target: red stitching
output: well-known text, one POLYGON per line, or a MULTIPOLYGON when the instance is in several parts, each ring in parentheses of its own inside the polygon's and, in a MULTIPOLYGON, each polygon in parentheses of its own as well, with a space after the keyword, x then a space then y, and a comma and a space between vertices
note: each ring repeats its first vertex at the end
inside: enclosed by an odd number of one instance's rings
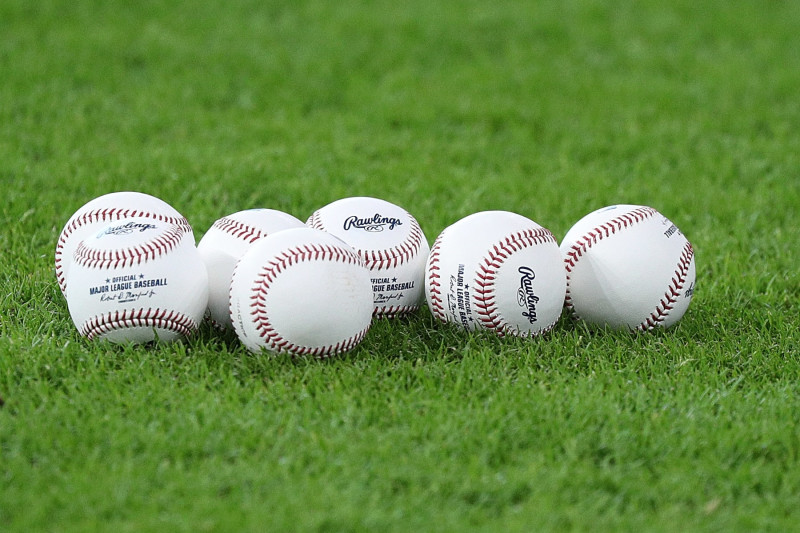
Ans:
POLYGON ((119 250, 95 250, 87 247, 83 241, 79 243, 74 256, 75 263, 90 268, 122 268, 147 262, 174 249, 183 237, 184 231, 181 227, 174 225, 166 230, 166 232, 152 240, 136 246, 119 250))
POLYGON ((320 220, 320 216, 319 211, 315 211, 310 217, 307 222, 307 226, 317 229, 322 229, 322 224, 320 220))
POLYGON ((436 239, 431 249, 429 256, 427 270, 428 282, 429 302, 433 312, 439 320, 447 322, 443 304, 440 280, 441 279, 439 262, 440 260, 440 249, 445 232, 443 231, 436 239))
POLYGON ((287 351, 295 355, 310 355, 322 358, 337 354, 350 349, 358 344, 368 332, 369 325, 355 335, 331 345, 319 347, 310 347, 294 344, 275 330, 270 321, 265 305, 266 295, 271 285, 282 271, 293 264, 314 260, 329 260, 351 264, 364 265, 353 251, 330 245, 317 244, 299 246, 286 250, 273 260, 263 266, 256 279, 251 290, 251 313, 259 336, 277 352, 287 351))
POLYGON ((134 217, 150 218, 163 222, 179 226, 188 232, 192 232, 191 225, 185 217, 174 217, 146 211, 114 208, 105 208, 86 212, 70 221, 60 234, 55 253, 55 267, 57 280, 63 292, 66 288, 66 281, 63 266, 63 249, 69 236, 75 231, 85 224, 134 217))
POLYGON ((81 334, 91 339, 103 334, 119 329, 131 327, 150 327, 164 329, 186 336, 196 329, 198 325, 196 321, 184 314, 172 310, 147 308, 147 309, 124 310, 111 312, 93 317, 83 324, 80 330, 81 334))
POLYGON ((388 318, 403 314, 408 313, 415 311, 419 309, 419 305, 406 305, 402 306, 391 306, 381 307, 375 306, 373 312, 375 317, 379 318, 384 317, 388 318))
POLYGON ((227 217, 223 217, 215 222, 212 227, 229 234, 248 243, 252 243, 266 236, 267 234, 251 226, 227 217))
POLYGON ((643 206, 623 214, 596 227, 589 231, 577 240, 566 254, 564 261, 568 274, 572 270, 577 262, 583 255, 589 249, 604 238, 609 236, 623 229, 654 216, 658 212, 654 209, 649 207, 643 206))
POLYGON ((593 246, 603 239, 639 222, 643 221, 657 214, 656 210, 650 207, 642 206, 614 218, 595 227, 579 238, 575 242, 565 254, 564 260, 566 271, 566 277, 567 285, 564 305, 569 311, 574 313, 574 306, 570 291, 570 274, 581 257, 593 246))
POLYGON ((688 241, 683 249, 670 284, 667 290, 654 311, 641 323, 634 329, 644 331, 651 330, 660 325, 666 320, 678 299, 685 284, 694 253, 692 246, 688 241))
MULTIPOLYGON (((404 213, 409 217, 410 225, 410 234, 405 240, 395 247, 383 250, 357 250, 357 253, 364 263, 367 268, 371 270, 377 270, 397 267, 414 258, 420 250, 423 239, 423 234, 419 225, 412 215, 407 212, 404 213)), ((310 227, 321 230, 328 231, 318 212, 312 214, 307 223, 310 227)))
POLYGON ((556 239, 550 231, 544 228, 536 228, 521 231, 508 236, 490 248, 489 253, 480 264, 476 273, 476 280, 472 283, 477 287, 473 292, 476 311, 478 318, 483 326, 496 332, 501 336, 512 334, 523 336, 533 336, 545 333, 554 327, 555 322, 536 333, 523 332, 507 323, 500 314, 495 299, 495 281, 497 272, 507 258, 519 251, 531 246, 542 244, 547 242, 556 243, 556 239))

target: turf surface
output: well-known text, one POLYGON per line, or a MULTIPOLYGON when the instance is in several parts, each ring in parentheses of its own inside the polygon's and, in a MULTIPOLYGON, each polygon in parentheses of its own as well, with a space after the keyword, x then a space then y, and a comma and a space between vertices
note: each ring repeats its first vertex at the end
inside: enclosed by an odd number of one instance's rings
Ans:
POLYGON ((800 522, 800 362, 798 358, 800 125, 800 5, 796 2, 607 2, 415 1, 129 3, 3 0, 0 14, 0 398, 0 531, 275 531, 790 530, 800 522), (430 241, 447 225, 477 210, 504 209, 527 215, 562 237, 583 214, 608 204, 650 204, 676 222, 695 246, 699 281, 691 308, 677 328, 648 335, 590 331, 565 319, 547 337, 530 341, 472 334, 437 324, 426 310, 408 319, 377 322, 356 351, 325 362, 248 354, 233 336, 221 336, 208 327, 183 345, 122 348, 84 341, 73 327, 53 273, 53 252, 60 228, 82 203, 113 190, 140 190, 167 200, 191 221, 199 238, 215 219, 239 209, 271 206, 303 219, 320 206, 344 196, 373 195, 403 205, 419 220, 430 241))

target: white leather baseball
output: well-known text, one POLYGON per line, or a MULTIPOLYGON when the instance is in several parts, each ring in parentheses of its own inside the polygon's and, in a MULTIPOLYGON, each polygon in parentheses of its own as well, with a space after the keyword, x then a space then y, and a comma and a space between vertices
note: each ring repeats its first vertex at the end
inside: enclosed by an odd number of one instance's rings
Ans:
POLYGON ((160 199, 144 193, 128 191, 108 193, 86 203, 73 214, 63 228, 58 239, 55 252, 55 270, 58 283, 62 293, 66 295, 67 275, 74 252, 80 242, 85 238, 94 234, 102 227, 114 221, 134 217, 143 217, 178 225, 184 230, 185 238, 194 244, 194 238, 190 224, 180 213, 167 203, 160 199))
POLYGON ((242 343, 251 351, 258 352, 264 349, 275 352, 288 352, 294 355, 310 355, 322 358, 352 349, 363 339, 370 326, 372 315, 372 295, 369 272, 351 247, 334 236, 320 230, 304 227, 284 230, 265 237, 252 245, 236 265, 231 282, 230 311, 234 329, 242 343))
POLYGON ((511 334, 525 337, 538 335, 549 331, 556 323, 562 312, 565 293, 565 275, 562 258, 556 241, 551 232, 523 216, 505 211, 484 211, 467 216, 443 230, 434 243, 427 263, 425 283, 426 295, 430 310, 440 321, 457 323, 469 330, 483 327, 502 335, 511 334))
POLYGON ((155 340, 172 341, 189 334, 195 330, 202 319, 207 305, 208 283, 205 267, 193 243, 185 239, 185 230, 181 226, 145 217, 118 220, 105 226, 80 242, 74 252, 66 295, 71 318, 81 334, 91 339, 103 339, 118 343, 142 343, 155 340))
POLYGON ((315 211, 307 222, 310 227, 326 231, 338 237, 353 247, 370 272, 374 301, 374 315, 379 316, 393 316, 418 310, 424 298, 424 275, 425 265, 430 248, 424 234, 415 218, 403 208, 384 200, 368 197, 352 197, 338 200, 315 211))
POLYGON ((582 218, 568 231, 561 244, 567 275, 567 293, 564 304, 576 317, 594 325, 644 330, 673 325, 682 317, 688 308, 694 292, 696 274, 693 247, 672 222, 651 207, 634 205, 615 205, 596 210, 582 218))
POLYGON ((197 248, 206 265, 209 278, 209 293, 208 312, 213 323, 222 328, 232 328, 229 311, 229 302, 231 279, 235 265, 253 243, 275 232, 295 227, 303 227, 305 223, 291 215, 274 209, 250 209, 233 213, 217 220, 205 234, 198 244, 197 248))

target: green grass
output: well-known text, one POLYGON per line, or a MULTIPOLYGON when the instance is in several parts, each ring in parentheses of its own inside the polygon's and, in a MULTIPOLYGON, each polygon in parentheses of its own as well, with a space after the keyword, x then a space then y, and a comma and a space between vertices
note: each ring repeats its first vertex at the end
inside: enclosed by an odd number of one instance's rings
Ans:
POLYGON ((800 372, 798 318, 800 295, 800 100, 800 4, 793 2, 550 2, 475 1, 201 2, 191 6, 151 1, 125 3, 3 0, 0 14, 0 398, 0 531, 501 531, 564 530, 739 531, 796 529, 800 519, 800 372), (70 215, 86 201, 113 190, 139 190, 165 199, 190 219, 199 238, 215 219, 251 206, 282 209, 304 220, 314 209, 344 196, 371 195, 400 204, 415 214, 430 241, 448 224, 477 210, 504 209, 525 214, 561 236, 586 212, 613 203, 649 204, 674 220, 695 245, 699 284, 689 313, 675 329, 648 335, 590 331, 565 319, 547 337, 530 341, 467 333, 436 323, 427 310, 407 319, 377 322, 359 348, 326 362, 249 354, 232 335, 221 336, 207 326, 185 344, 119 347, 85 341, 72 325, 51 266, 57 235, 70 215))

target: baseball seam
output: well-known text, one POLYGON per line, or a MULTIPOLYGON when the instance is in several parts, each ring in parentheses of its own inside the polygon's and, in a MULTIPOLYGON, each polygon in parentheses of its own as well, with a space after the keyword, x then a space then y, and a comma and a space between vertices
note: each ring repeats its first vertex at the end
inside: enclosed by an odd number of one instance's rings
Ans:
POLYGON ((164 329, 185 336, 189 334, 197 328, 197 323, 191 318, 184 314, 171 310, 156 308, 143 308, 139 309, 115 311, 93 317, 84 323, 79 330, 82 335, 91 339, 109 332, 124 328, 137 327, 148 327, 164 329))
POLYGON ((268 235, 254 227, 228 217, 223 217, 215 222, 212 227, 250 244, 268 235))
MULTIPOLYGON (((388 268, 394 268, 411 260, 419 253, 423 239, 423 233, 418 223, 410 213, 404 212, 409 219, 410 227, 409 234, 401 243, 394 247, 381 250, 367 250, 355 249, 358 255, 369 270, 378 270, 388 268)), ((319 212, 314 212, 308 220, 308 225, 315 229, 328 231, 319 212)))
POLYGON ((314 211, 307 221, 307 225, 315 229, 319 229, 324 230, 324 226, 320 219, 320 215, 319 211, 314 211))
POLYGON ((267 347, 279 352, 286 351, 296 355, 308 355, 324 358, 350 349, 359 343, 367 333, 369 325, 354 335, 331 345, 316 347, 310 347, 296 344, 285 338, 274 328, 270 320, 266 303, 266 298, 272 284, 285 269, 295 264, 308 261, 332 261, 363 266, 362 262, 353 251, 330 245, 309 244, 288 249, 262 267, 254 282, 251 290, 250 303, 251 312, 257 332, 267 345, 267 347))
POLYGON ((393 316, 409 313, 415 311, 419 309, 419 305, 405 305, 401 306, 389 306, 383 307, 375 306, 373 312, 376 317, 395 317, 393 316))
POLYGON ((683 249, 669 286, 653 312, 641 323, 635 329, 642 331, 651 330, 660 325, 666 320, 681 294, 681 291, 685 284, 687 275, 693 258, 694 253, 692 245, 687 241, 683 249))
POLYGON ((91 268, 103 269, 108 268, 124 268, 146 262, 171 251, 180 243, 185 232, 181 227, 173 225, 162 234, 151 240, 136 246, 115 250, 95 250, 90 248, 81 240, 74 254, 75 264, 91 268))
POLYGON ((440 258, 440 249, 445 232, 443 231, 434 242, 429 255, 427 267, 428 291, 429 295, 428 300, 431 309, 438 319, 444 322, 447 321, 442 298, 441 283, 441 276, 440 272, 441 268, 439 264, 440 258))
POLYGON ((547 243, 556 244, 556 240, 551 232, 544 228, 535 228, 516 232, 490 247, 488 255, 483 258, 479 265, 474 282, 477 288, 473 292, 474 304, 479 321, 484 327, 495 331, 500 335, 512 334, 522 336, 533 336, 543 334, 554 327, 555 321, 536 332, 523 332, 509 324, 501 315, 496 300, 495 281, 498 273, 504 262, 515 253, 528 247, 547 243))
POLYGON ((132 209, 105 208, 88 211, 69 221, 61 233, 56 246, 55 263, 56 276, 63 293, 66 289, 66 282, 63 264, 63 249, 67 241, 74 231, 87 224, 106 221, 118 220, 126 218, 148 218, 167 223, 178 225, 189 233, 193 230, 187 219, 183 217, 173 217, 147 211, 132 209))
POLYGON ((582 256, 594 245, 606 238, 624 229, 632 226, 656 215, 657 211, 650 207, 642 206, 614 218, 591 229, 573 243, 565 255, 564 260, 566 272, 566 280, 565 307, 576 316, 570 292, 571 273, 582 256))

